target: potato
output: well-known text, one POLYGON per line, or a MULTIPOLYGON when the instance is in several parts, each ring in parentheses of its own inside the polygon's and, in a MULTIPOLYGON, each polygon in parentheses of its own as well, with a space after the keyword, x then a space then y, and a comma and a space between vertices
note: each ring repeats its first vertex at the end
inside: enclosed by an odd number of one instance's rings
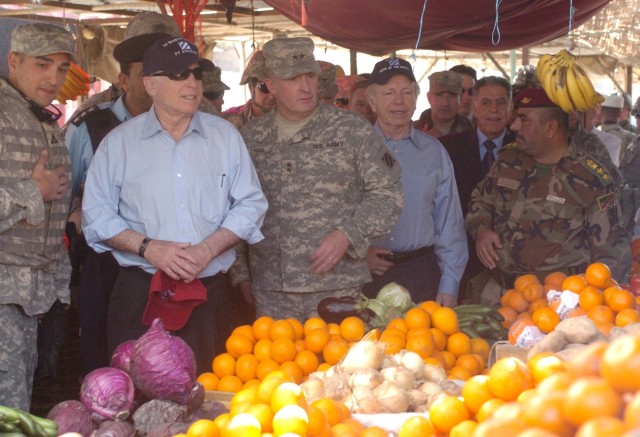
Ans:
POLYGON ((539 353, 546 352, 557 352, 561 350, 566 346, 567 342, 565 335, 563 332, 556 329, 548 334, 544 337, 536 344, 530 350, 527 355, 527 359, 531 359, 531 358, 539 353))
POLYGON ((603 335, 592 320, 585 316, 586 317, 576 317, 568 318, 562 321, 555 327, 554 332, 560 332, 564 334, 566 342, 571 343, 576 343, 587 344, 600 339, 603 335))
POLYGON ((572 343, 573 347, 566 348, 556 353, 556 355, 565 361, 570 361, 573 357, 577 356, 579 352, 583 349, 587 347, 587 345, 581 344, 573 344, 572 343))

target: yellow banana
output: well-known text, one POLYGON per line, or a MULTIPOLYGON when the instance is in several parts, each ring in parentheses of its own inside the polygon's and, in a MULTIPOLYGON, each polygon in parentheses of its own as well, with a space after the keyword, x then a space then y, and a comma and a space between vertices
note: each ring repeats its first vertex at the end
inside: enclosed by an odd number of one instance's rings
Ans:
POLYGON ((563 111, 570 112, 574 109, 574 105, 569 96, 566 82, 567 76, 567 66, 562 65, 556 70, 555 81, 555 95, 556 101, 554 101, 557 105, 561 107, 563 111))
POLYGON ((543 54, 539 59, 536 68, 536 75, 541 84, 544 82, 544 78, 548 72, 548 71, 552 57, 548 54, 543 54))
POLYGON ((575 109, 581 112, 586 112, 592 109, 589 104, 587 100, 584 96, 578 84, 575 73, 575 68, 567 68, 567 77, 566 79, 568 92, 572 102, 574 103, 575 109))
POLYGON ((555 85, 556 79, 556 75, 558 71, 559 66, 552 66, 548 71, 543 78, 541 82, 542 87, 551 101, 556 102, 555 91, 556 93, 555 85))
POLYGON ((581 66, 576 64, 574 71, 575 73, 577 82, 590 107, 594 107, 603 102, 605 98, 599 94, 594 88, 592 83, 584 70, 581 66))

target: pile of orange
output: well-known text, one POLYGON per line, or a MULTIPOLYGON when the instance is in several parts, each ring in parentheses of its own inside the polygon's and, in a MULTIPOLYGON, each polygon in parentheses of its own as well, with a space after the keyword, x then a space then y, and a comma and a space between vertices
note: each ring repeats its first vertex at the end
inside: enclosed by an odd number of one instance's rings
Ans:
POLYGON ((507 291, 501 298, 501 306, 498 310, 505 318, 503 325, 510 330, 518 319, 530 320, 531 322, 519 322, 516 328, 520 329, 525 325, 536 325, 544 334, 552 331, 561 319, 557 312, 559 300, 548 301, 547 292, 551 290, 560 291, 567 290, 577 294, 579 304, 567 317, 588 316, 606 336, 614 326, 622 327, 631 323, 640 322, 640 314, 637 309, 640 299, 618 285, 612 277, 609 267, 601 263, 591 263, 583 274, 567 276, 560 272, 554 272, 546 276, 542 284, 534 274, 521 275, 515 280, 514 288, 507 291))
POLYGON ((394 354, 404 349, 418 353, 427 364, 436 365, 444 368, 451 379, 468 380, 471 376, 481 373, 486 367, 490 346, 488 342, 480 338, 471 338, 466 334, 460 331, 456 313, 451 308, 441 307, 436 301, 425 301, 406 312, 404 317, 391 320, 380 334, 379 340, 385 344, 385 352, 390 355, 394 354))
POLYGON ((226 340, 226 352, 214 357, 211 372, 206 372, 198 376, 197 380, 208 390, 215 390, 229 392, 237 392, 242 389, 257 386, 269 372, 281 370, 289 374, 293 381, 299 384, 310 374, 318 370, 323 370, 339 362, 346 353, 351 343, 358 341, 364 336, 366 327, 364 322, 356 317, 348 317, 339 324, 327 323, 319 317, 312 317, 303 324, 295 319, 287 319, 275 320, 267 316, 258 318, 252 325, 243 325, 236 328, 226 340))
POLYGON ((626 335, 609 343, 594 343, 566 362, 551 353, 538 354, 526 363, 514 357, 503 358, 497 361, 486 374, 473 376, 463 386, 461 399, 454 396, 443 396, 433 403, 429 412, 429 423, 433 430, 425 435, 493 437, 504 436, 527 436, 594 437, 639 435, 640 426, 640 335, 626 335))

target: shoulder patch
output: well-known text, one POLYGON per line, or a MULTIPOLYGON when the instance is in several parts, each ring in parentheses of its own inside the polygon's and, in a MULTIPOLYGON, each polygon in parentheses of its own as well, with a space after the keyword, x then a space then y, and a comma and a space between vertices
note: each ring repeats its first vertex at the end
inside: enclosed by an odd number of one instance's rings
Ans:
POLYGON ((603 185, 606 186, 613 183, 613 179, 608 172, 603 166, 593 159, 588 157, 581 161, 582 166, 598 178, 603 185))
POLYGON ((612 192, 597 198, 598 204, 600 210, 604 210, 614 205, 615 203, 615 193, 612 192))
POLYGON ((396 162, 395 158, 389 152, 385 152, 383 156, 382 155, 382 160, 388 168, 393 168, 396 162))
POLYGON ((95 106, 91 106, 76 114, 71 118, 70 123, 75 124, 73 125, 78 126, 83 123, 88 116, 93 113, 101 109, 99 107, 98 105, 93 105, 95 106))

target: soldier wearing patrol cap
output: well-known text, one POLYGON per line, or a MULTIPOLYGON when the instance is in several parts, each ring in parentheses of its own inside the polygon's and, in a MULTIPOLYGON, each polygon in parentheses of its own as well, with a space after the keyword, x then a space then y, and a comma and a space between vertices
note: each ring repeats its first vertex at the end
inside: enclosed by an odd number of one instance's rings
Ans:
POLYGON ((251 98, 243 105, 229 109, 223 112, 223 116, 234 124, 239 129, 253 119, 262 116, 270 111, 275 105, 275 98, 270 92, 264 81, 266 70, 265 56, 262 50, 256 50, 252 55, 248 62, 241 78, 240 85, 248 85, 251 98))
POLYGON ((319 102, 331 105, 333 105, 338 91, 338 87, 336 79, 337 68, 334 64, 324 61, 318 61, 321 71, 318 77, 318 98, 319 102))
POLYGON ((221 115, 222 110, 222 106, 224 103, 224 95, 225 91, 230 89, 221 79, 221 69, 216 66, 212 72, 205 72, 203 78, 203 97, 208 100, 218 113, 217 115, 221 115))
POLYGON ((69 175, 71 170, 69 156, 56 122, 63 114, 51 104, 62 86, 74 54, 74 39, 72 34, 60 26, 42 23, 32 23, 18 26, 13 30, 8 58, 8 79, 0 79, 0 166, 3 213, 1 214, 0 259, 4 273, 0 282, 0 350, 10 352, 1 354, 0 404, 29 411, 34 372, 37 360, 37 338, 38 316, 47 312, 57 299, 66 304, 69 300, 70 265, 63 241, 70 197, 69 175))
POLYGON ((471 122, 465 117, 458 114, 460 100, 463 89, 463 79, 461 75, 454 71, 443 71, 434 73, 429 76, 429 90, 427 93, 427 98, 431 107, 422 113, 415 125, 416 128, 437 138, 452 133, 460 132, 468 130, 472 128, 471 122))
POLYGON ((489 271, 482 288, 482 298, 493 303, 499 300, 501 293, 512 287, 515 278, 524 273, 534 273, 542 281, 547 274, 557 270, 569 275, 582 273, 591 262, 602 262, 609 266, 615 279, 619 281, 624 279, 630 265, 630 244, 621 222, 620 198, 617 185, 606 169, 591 157, 568 142, 568 116, 550 100, 542 89, 524 89, 514 97, 518 115, 510 127, 516 135, 516 142, 503 148, 489 173, 473 192, 465 223, 468 231, 475 239, 475 248, 480 260, 489 271))
POLYGON ((302 321, 317 313, 317 303, 327 296, 360 295, 363 284, 371 280, 366 261, 367 251, 371 240, 387 232, 398 216, 403 203, 399 164, 367 121, 355 114, 324 104, 318 104, 318 76, 320 68, 314 57, 314 42, 308 38, 285 38, 268 41, 263 47, 267 70, 265 83, 276 98, 276 110, 247 124, 242 132, 270 205, 262 230, 266 239, 249 248, 251 275, 244 284, 246 294, 249 279, 256 302, 256 314, 280 318, 294 317, 302 321))

